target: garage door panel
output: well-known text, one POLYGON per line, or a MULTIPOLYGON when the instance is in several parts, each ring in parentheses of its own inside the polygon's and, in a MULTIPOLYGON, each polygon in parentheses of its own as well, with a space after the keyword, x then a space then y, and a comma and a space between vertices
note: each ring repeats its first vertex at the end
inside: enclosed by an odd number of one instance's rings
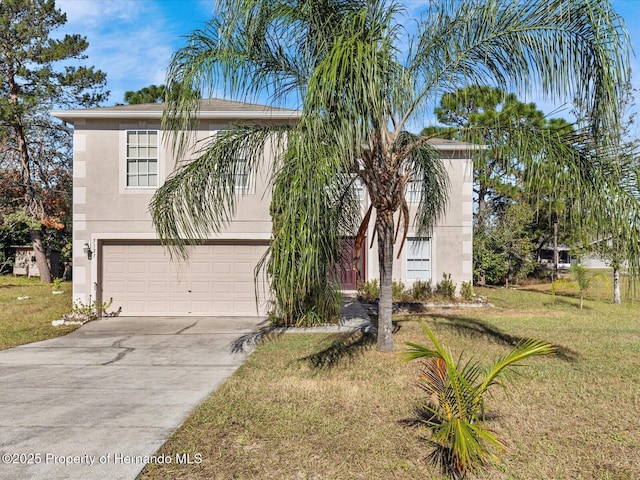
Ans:
POLYGON ((159 261, 158 261, 153 260, 149 261, 149 273, 154 274, 168 274, 169 272, 169 265, 166 260, 161 262, 159 261))
POLYGON ((232 274, 233 270, 232 263, 227 259, 230 257, 226 257, 222 260, 213 264, 213 273, 217 275, 227 275, 232 274))
POLYGON ((191 314, 190 309, 191 311, 190 304, 192 302, 185 300, 173 300, 169 302, 169 313, 172 315, 183 315, 182 311, 186 315, 191 314))
MULTIPOLYGON (((112 309, 122 308, 122 315, 243 315, 254 316, 258 314, 255 301, 254 268, 266 250, 267 244, 210 244, 193 247, 190 254, 190 263, 171 261, 164 248, 158 244, 126 244, 105 242, 102 247, 102 292, 104 300, 113 297, 112 309)), ((267 304, 263 304, 259 313, 264 315, 267 304)), ((265 292, 265 286, 261 284, 260 292, 265 292)))
POLYGON ((209 300, 204 301, 192 301, 191 304, 192 313, 195 315, 209 315, 213 308, 213 302, 209 300))
POLYGON ((196 263, 192 263, 191 266, 190 273, 193 275, 210 274, 211 272, 211 265, 202 261, 200 261, 196 263))
POLYGON ((164 292, 169 290, 170 288, 170 282, 167 280, 152 280, 150 281, 149 282, 149 290, 153 292, 164 292))
POLYGON ((255 267, 255 263, 243 262, 238 262, 233 265, 234 274, 239 275, 253 275, 253 274, 255 267))
POLYGON ((105 266, 105 271, 108 273, 124 273, 126 270, 126 266, 124 262, 115 259, 109 263, 105 266))
POLYGON ((233 312, 237 315, 247 315, 247 316, 251 315, 250 311, 255 311, 256 307, 254 302, 238 302, 235 306, 235 312, 233 312))
POLYGON ((233 285, 230 280, 222 282, 214 281, 213 285, 212 292, 213 294, 218 296, 223 295, 229 295, 233 293, 233 285))
POLYGON ((234 293, 249 294, 253 294, 255 291, 255 287, 253 282, 239 282, 235 284, 234 285, 234 293))
POLYGON ((196 294, 207 294, 211 293, 211 282, 209 281, 195 281, 191 282, 191 293, 196 294))
MULTIPOLYGON (((234 304, 227 301, 213 300, 212 305, 213 311, 220 312, 219 315, 229 315, 240 314, 234 312, 234 304)), ((255 315, 255 308, 253 313, 248 315, 255 315)))

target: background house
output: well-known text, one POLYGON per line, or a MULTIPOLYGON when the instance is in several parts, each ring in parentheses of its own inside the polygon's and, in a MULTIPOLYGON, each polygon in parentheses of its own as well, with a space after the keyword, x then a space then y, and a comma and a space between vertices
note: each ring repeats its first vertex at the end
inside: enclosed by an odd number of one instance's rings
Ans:
MULTIPOLYGON (((39 277, 40 273, 36 261, 35 253, 32 246, 14 246, 15 251, 15 255, 12 273, 17 276, 39 277)), ((61 276, 60 257, 60 252, 55 250, 47 252, 47 258, 51 271, 52 276, 55 278, 61 276)))
MULTIPOLYGON (((271 199, 266 166, 255 178, 239 177, 237 186, 245 190, 238 203, 235 217, 226 228, 192 249, 188 264, 175 261, 158 242, 148 209, 152 195, 174 169, 178 160, 163 140, 160 125, 163 107, 160 103, 79 110, 57 111, 52 115, 74 125, 73 203, 73 297, 84 303, 113 300, 113 309, 122 308, 122 315, 262 315, 268 310, 267 289, 263 278, 254 283, 254 267, 266 251, 271 234, 269 207, 271 199), (256 285, 260 300, 256 306, 256 285)), ((394 277, 409 286, 417 279, 439 281, 444 273, 450 273, 454 282, 472 281, 472 163, 468 156, 473 147, 460 142, 433 140, 432 144, 446 157, 450 178, 450 199, 447 213, 428 239, 418 239, 411 229, 406 246, 394 266, 394 277)), ((251 104, 212 99, 202 101, 199 126, 194 134, 197 141, 239 122, 269 122, 289 124, 297 121, 300 112, 251 104)), ((367 248, 357 269, 347 265, 342 276, 345 289, 353 289, 358 279, 378 278, 377 246, 367 248)), ((408 199, 414 212, 418 201, 416 189, 409 189, 408 199)), ((272 161, 275 153, 265 148, 265 165, 272 161)), ((363 191, 363 209, 369 197, 363 191)), ((371 228, 367 242, 373 237, 371 228)))

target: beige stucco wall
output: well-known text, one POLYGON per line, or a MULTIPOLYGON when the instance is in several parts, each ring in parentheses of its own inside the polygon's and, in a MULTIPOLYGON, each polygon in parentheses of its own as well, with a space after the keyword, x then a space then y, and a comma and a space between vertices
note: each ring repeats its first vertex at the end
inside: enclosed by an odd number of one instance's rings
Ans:
MULTIPOLYGON (((125 184, 126 164, 125 159, 126 131, 133 129, 148 130, 159 129, 159 120, 113 120, 105 118, 74 120, 74 178, 73 201, 74 236, 73 248, 74 282, 74 299, 87 303, 99 293, 100 244, 106 240, 146 240, 157 239, 148 208, 155 189, 127 188, 125 184), (90 261, 83 250, 85 243, 89 244, 94 254, 90 261)), ((450 273, 453 281, 458 285, 472 279, 472 164, 466 151, 442 151, 449 174, 450 196, 446 213, 431 235, 431 267, 433 284, 440 282, 443 273, 450 273)), ((271 197, 267 176, 267 168, 262 168, 258 173, 251 192, 239 198, 236 214, 233 221, 219 233, 212 234, 211 238, 246 240, 269 240, 271 233, 271 219, 269 213, 271 197)), ((165 142, 161 142, 159 157, 159 184, 163 182, 175 168, 175 157, 165 142)), ((222 120, 202 122, 195 139, 201 139, 228 127, 229 122, 222 120)), ((367 251, 366 279, 379 277, 376 243, 367 251)), ((406 274, 407 248, 394 263, 394 279, 403 281, 407 287, 406 274)), ((274 155, 268 146, 265 152, 265 165, 269 165, 274 155)), ((372 237, 374 222, 372 218, 368 235, 369 242, 372 237)), ((415 236, 412 225, 408 236, 415 236)))
MULTIPOLYGON (((451 274, 451 279, 459 289, 462 282, 472 281, 472 254, 473 228, 472 224, 473 192, 473 164, 466 151, 441 152, 449 175, 449 199, 446 213, 434 229, 430 238, 431 248, 431 279, 433 285, 441 281, 444 273, 451 274)), ((407 288, 412 282, 406 281, 407 259, 406 244, 399 257, 393 260, 393 278, 404 283, 407 288)), ((366 277, 368 281, 379 277, 379 269, 377 243, 377 238, 372 248, 367 250, 367 266, 366 277)), ((415 226, 413 220, 417 205, 409 204, 412 223, 409 228, 408 237, 417 237, 415 226)), ((373 234, 374 217, 372 218, 368 232, 369 244, 373 234)), ((400 234, 395 249, 396 258, 400 245, 400 234)))
MULTIPOLYGON (((89 120, 74 121, 74 178, 73 201, 74 237, 73 247, 74 283, 74 299, 87 303, 99 293, 99 280, 98 271, 101 241, 117 239, 157 239, 149 211, 149 204, 156 188, 126 188, 126 131, 134 129, 147 130, 159 130, 159 122, 146 121, 89 120), (94 254, 90 261, 84 251, 85 242, 89 244, 94 254)), ((232 239, 270 239, 271 223, 269 208, 271 197, 265 168, 261 168, 249 192, 239 197, 235 219, 220 232, 211 234, 211 238, 232 239)), ((167 143, 161 141, 159 152, 159 185, 163 182, 175 168, 175 157, 167 143)), ((204 122, 196 133, 196 141, 228 127, 230 122, 221 121, 204 122)), ((269 162, 274 155, 268 145, 265 150, 265 161, 269 162)))

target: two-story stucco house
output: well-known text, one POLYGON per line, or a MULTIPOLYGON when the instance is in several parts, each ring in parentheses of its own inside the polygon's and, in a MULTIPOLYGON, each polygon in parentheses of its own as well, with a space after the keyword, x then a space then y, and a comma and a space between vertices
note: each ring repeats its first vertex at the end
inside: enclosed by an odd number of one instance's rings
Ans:
MULTIPOLYGON (((266 251, 271 234, 270 197, 266 166, 253 178, 238 178, 238 185, 245 191, 237 205, 236 215, 226 228, 201 245, 193 247, 187 263, 171 259, 168 252, 159 244, 148 209, 152 195, 174 169, 177 161, 160 130, 162 104, 147 104, 52 112, 54 116, 74 126, 73 190, 73 298, 84 303, 113 300, 112 309, 122 308, 121 315, 152 316, 177 315, 263 315, 268 309, 266 285, 258 283, 260 305, 256 309, 254 274, 255 265, 266 251)), ((428 241, 418 242, 411 230, 406 246, 394 266, 394 277, 409 286, 417 279, 439 281, 444 273, 450 273, 454 282, 470 281, 472 277, 472 167, 469 144, 434 139, 433 144, 447 161, 450 179, 450 198, 448 210, 428 241)), ((196 138, 207 137, 238 122, 258 122, 293 123, 299 118, 299 112, 223 100, 204 100, 202 104, 196 138)), ((358 272, 343 275, 344 289, 353 289, 357 274, 364 280, 378 278, 377 247, 366 250, 358 272)), ((415 194, 409 191, 409 205, 417 206, 415 194)), ((274 153, 267 150, 264 165, 268 165, 274 153)), ((362 202, 369 201, 365 193, 362 202)))

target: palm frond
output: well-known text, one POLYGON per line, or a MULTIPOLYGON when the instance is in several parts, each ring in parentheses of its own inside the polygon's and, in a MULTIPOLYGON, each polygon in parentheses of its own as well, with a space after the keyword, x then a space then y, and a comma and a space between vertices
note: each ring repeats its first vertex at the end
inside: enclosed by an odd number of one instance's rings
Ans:
POLYGON ((535 356, 546 355, 551 355, 555 353, 556 348, 547 342, 531 339, 520 342, 513 350, 503 357, 497 360, 485 373, 483 381, 479 387, 479 392, 484 393, 506 369, 520 366, 522 361, 535 356))
POLYGON ((429 236, 433 227, 445 212, 449 198, 449 179, 446 167, 438 151, 423 138, 406 132, 399 136, 396 149, 406 149, 407 153, 405 168, 410 177, 410 181, 416 182, 420 187, 420 198, 414 221, 417 227, 417 234, 421 237, 429 236))
POLYGON ((425 16, 411 69, 422 77, 423 100, 467 84, 494 85, 507 91, 536 92, 562 101, 575 96, 579 97, 593 114, 593 133, 604 132, 603 126, 617 123, 617 113, 614 108, 617 92, 626 79, 625 66, 628 62, 629 38, 622 21, 606 0, 563 0, 508 2, 497 0, 461 2, 454 0, 446 0, 432 3, 425 16))
POLYGON ((240 176, 255 176, 260 165, 264 161, 266 145, 272 146, 276 158, 272 159, 277 165, 284 148, 283 143, 286 133, 291 129, 285 126, 257 126, 238 126, 220 135, 205 139, 195 154, 196 159, 185 163, 173 173, 155 193, 150 204, 152 219, 161 241, 169 247, 171 252, 182 257, 186 256, 186 246, 219 231, 233 216, 237 200, 243 191, 238 192, 236 188, 236 179, 240 176))

